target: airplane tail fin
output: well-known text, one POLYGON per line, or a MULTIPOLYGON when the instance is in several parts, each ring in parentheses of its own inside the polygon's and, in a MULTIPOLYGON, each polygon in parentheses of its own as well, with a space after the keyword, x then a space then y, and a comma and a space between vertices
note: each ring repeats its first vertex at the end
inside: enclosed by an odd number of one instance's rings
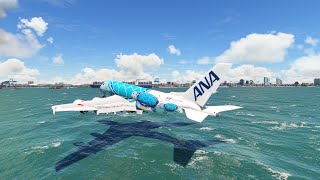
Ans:
POLYGON ((191 87, 183 94, 183 97, 189 100, 194 102, 200 106, 203 107, 213 93, 215 93, 220 84, 221 83, 222 83, 225 76, 230 69, 232 65, 233 64, 227 63, 218 63, 213 67, 201 78, 191 87))

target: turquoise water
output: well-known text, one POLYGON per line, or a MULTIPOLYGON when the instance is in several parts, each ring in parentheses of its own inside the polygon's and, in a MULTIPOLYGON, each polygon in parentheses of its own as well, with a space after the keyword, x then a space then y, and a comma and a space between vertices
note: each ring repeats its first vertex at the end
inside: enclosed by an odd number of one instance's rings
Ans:
MULTIPOLYGON (((213 95, 209 101, 209 105, 233 104, 243 106, 243 109, 222 113, 220 117, 209 117, 202 123, 197 123, 185 126, 172 126, 172 122, 191 123, 184 115, 171 114, 163 115, 148 113, 143 115, 123 114, 115 116, 95 116, 92 112, 84 115, 74 112, 62 112, 53 117, 50 107, 56 104, 69 103, 79 98, 87 100, 100 95, 97 89, 63 89, 59 90, 37 89, 0 90, 0 142, 1 146, 0 157, 0 179, 80 179, 183 179, 318 179, 320 175, 320 104, 320 88, 220 88, 218 94, 213 95), (132 124, 139 122, 149 122, 160 126, 151 131, 182 140, 190 140, 197 141, 214 140, 223 142, 199 149, 194 154, 185 168, 174 161, 174 145, 164 141, 143 137, 130 137, 101 150, 71 164, 58 171, 55 168, 57 163, 69 155, 80 150, 74 143, 87 143, 91 141, 96 142, 91 133, 105 133, 111 125, 100 123, 101 119, 116 123, 132 124)), ((185 91, 182 89, 162 89, 162 91, 185 91)))

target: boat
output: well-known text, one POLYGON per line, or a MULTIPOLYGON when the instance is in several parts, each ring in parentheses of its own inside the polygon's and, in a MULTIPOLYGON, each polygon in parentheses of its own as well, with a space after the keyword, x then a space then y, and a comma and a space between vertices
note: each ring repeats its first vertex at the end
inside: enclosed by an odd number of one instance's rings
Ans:
POLYGON ((100 86, 101 86, 103 82, 100 82, 96 81, 91 84, 90 85, 91 88, 100 88, 100 86))

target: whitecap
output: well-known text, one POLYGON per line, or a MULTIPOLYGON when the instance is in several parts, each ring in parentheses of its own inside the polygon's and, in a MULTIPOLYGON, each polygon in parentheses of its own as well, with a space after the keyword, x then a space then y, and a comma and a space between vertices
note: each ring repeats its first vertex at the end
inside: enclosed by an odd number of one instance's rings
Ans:
POLYGON ((300 123, 300 125, 294 123, 290 123, 284 122, 283 124, 282 122, 280 126, 275 126, 270 129, 277 130, 290 129, 301 128, 308 127, 304 125, 307 123, 304 122, 300 123))
POLYGON ((228 142, 233 144, 236 143, 236 140, 229 138, 231 139, 224 139, 224 141, 228 142))
POLYGON ((213 137, 217 138, 223 138, 223 136, 219 134, 218 134, 213 137))
POLYGON ((249 116, 254 117, 255 115, 249 113, 249 114, 246 115, 249 116))
POLYGON ((33 146, 35 147, 31 147, 31 149, 38 150, 48 149, 50 147, 46 146, 33 146))
POLYGON ((272 109, 276 109, 278 107, 273 106, 269 107, 272 109))
POLYGON ((290 175, 289 173, 277 171, 272 169, 273 168, 268 168, 267 170, 273 174, 272 176, 277 178, 281 180, 287 180, 290 175))
POLYGON ((232 96, 230 97, 235 98, 237 96, 232 96))
POLYGON ((206 127, 202 127, 198 129, 201 130, 206 131, 210 131, 214 130, 214 128, 206 127))
POLYGON ((26 108, 19 108, 15 109, 15 110, 19 111, 24 109, 26 108))
POLYGON ((59 147, 61 144, 61 142, 57 141, 59 142, 53 142, 52 145, 54 147, 59 147))
POLYGON ((206 154, 209 153, 204 150, 197 150, 196 149, 195 154, 206 154))
POLYGON ((279 124, 279 122, 275 121, 254 121, 251 123, 256 124, 279 124))
POLYGON ((36 123, 41 124, 42 124, 46 122, 47 121, 40 121, 36 123))
POLYGON ((294 104, 292 104, 288 106, 294 107, 297 105, 294 104))
POLYGON ((197 162, 201 162, 210 158, 207 156, 200 156, 198 157, 193 158, 189 164, 191 166, 197 162))

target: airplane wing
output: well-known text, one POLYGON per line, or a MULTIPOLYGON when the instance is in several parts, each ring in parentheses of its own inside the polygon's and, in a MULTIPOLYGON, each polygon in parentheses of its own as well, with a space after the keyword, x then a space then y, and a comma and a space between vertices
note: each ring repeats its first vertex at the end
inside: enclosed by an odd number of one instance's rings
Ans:
POLYGON ((80 100, 76 100, 72 103, 68 104, 56 105, 51 107, 53 111, 54 116, 56 112, 71 111, 95 111, 97 115, 101 114, 102 113, 112 113, 123 111, 135 111, 139 114, 143 113, 142 112, 142 111, 136 109, 136 106, 134 102, 130 102, 122 97, 117 95, 114 95, 109 97, 103 98, 98 98, 96 97, 89 101, 80 100))

